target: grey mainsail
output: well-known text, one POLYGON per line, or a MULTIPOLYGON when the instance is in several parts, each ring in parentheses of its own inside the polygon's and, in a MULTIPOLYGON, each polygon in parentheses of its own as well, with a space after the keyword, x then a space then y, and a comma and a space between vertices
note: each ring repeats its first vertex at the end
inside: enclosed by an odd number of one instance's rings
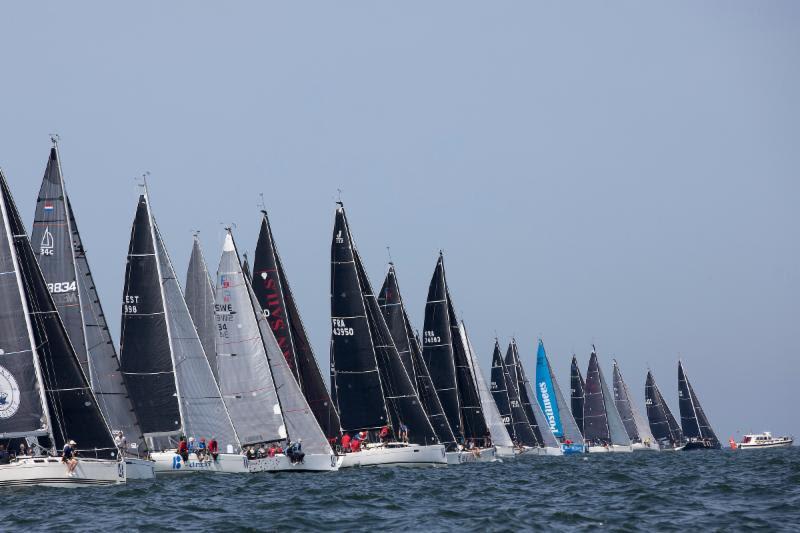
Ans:
POLYGON ((172 264, 157 225, 153 220, 153 227, 158 255, 164 302, 178 393, 182 407, 183 425, 186 434, 197 438, 213 438, 217 440, 221 449, 227 449, 228 445, 238 450, 240 445, 228 413, 192 319, 172 264))
POLYGON ((481 371, 475 350, 469 338, 463 320, 459 325, 460 334, 462 341, 468 348, 469 355, 468 359, 474 378, 477 388, 484 416, 493 444, 497 446, 508 447, 513 447, 513 442, 505 425, 491 392, 481 371))
POLYGON ((210 366, 215 378, 217 377, 216 350, 215 342, 216 336, 216 326, 214 320, 214 287, 201 248, 198 236, 195 234, 187 274, 185 292, 185 300, 210 366))
POLYGON ((633 401, 616 360, 613 360, 613 386, 615 403, 622 420, 627 433, 632 442, 654 442, 654 439, 647 425, 639 414, 633 401))
POLYGON ((215 319, 217 326, 216 348, 219 384, 234 427, 243 445, 282 440, 288 437, 276 388, 267 358, 266 350, 251 297, 249 287, 245 280, 240 260, 230 230, 226 235, 217 272, 215 302, 215 319))

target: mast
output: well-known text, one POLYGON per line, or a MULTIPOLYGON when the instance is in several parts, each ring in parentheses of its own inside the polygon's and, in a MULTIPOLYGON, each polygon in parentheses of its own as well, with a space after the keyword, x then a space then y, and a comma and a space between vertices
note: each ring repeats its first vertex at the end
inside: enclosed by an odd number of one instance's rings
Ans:
POLYGON ((388 409, 367 314, 367 308, 356 264, 355 250, 343 206, 339 203, 336 212, 331 252, 331 314, 332 328, 331 351, 331 387, 340 417, 343 432, 354 432, 379 429, 390 422, 388 409))
POLYGON ((254 272, 250 279, 260 307, 266 316, 275 338, 291 371, 299 385, 322 430, 328 438, 338 437, 341 433, 339 417, 325 383, 311 345, 309 341, 277 248, 266 211, 262 209, 262 219, 253 264, 254 272))
POLYGON ((541 431, 545 426, 544 416, 539 407, 538 402, 532 401, 532 393, 519 356, 516 340, 512 337, 506 356, 505 361, 510 373, 518 395, 524 413, 539 446, 548 447, 557 445, 555 437, 550 431, 541 431))
POLYGON ((669 408, 659 390, 651 371, 648 371, 645 386, 646 407, 650 429, 655 439, 660 442, 667 441, 673 447, 677 445, 683 441, 683 435, 669 408))
POLYGON ((491 392, 498 410, 509 434, 513 440, 518 440, 514 428, 514 419, 512 414, 509 396, 505 376, 505 370, 501 354, 498 340, 496 338, 493 352, 491 372, 491 392))
POLYGON ((465 430, 458 387, 455 361, 453 332, 450 317, 443 260, 441 251, 430 283, 426 304, 423 334, 422 357, 427 368, 452 432, 457 440, 464 440, 465 430))
POLYGON ((632 442, 642 442, 643 438, 640 434, 634 417, 633 408, 620 370, 617 362, 614 358, 613 363, 613 388, 615 404, 619 413, 628 436, 632 442))
MULTIPOLYGON (((7 189, 6 177, 0 168, 0 184, 3 194, 0 200, 0 209, 2 213, 5 242, 11 262, 12 270, 19 300, 23 315, 28 340, 27 351, 31 351, 35 380, 29 380, 28 391, 21 391, 17 409, 14 415, 6 415, 3 419, 10 419, 38 392, 41 409, 39 412, 31 410, 28 417, 35 424, 39 425, 37 420, 39 414, 43 415, 46 427, 38 430, 34 426, 29 429, 26 428, 27 424, 8 424, 0 433, 1 438, 21 437, 31 435, 48 436, 52 446, 56 446, 52 421, 50 417, 38 351, 37 344, 35 340, 31 320, 31 313, 22 283, 18 257, 16 251, 15 237, 12 232, 6 201, 10 196, 10 192, 6 193, 7 189)), ((3 365, 3 372, 2 376, 7 383, 13 394, 14 384, 19 388, 19 381, 4 366, 11 366, 6 360, 16 353, 23 353, 22 349, 12 349, 0 359, 3 365)), ((20 370, 24 369, 23 364, 19 364, 20 370)), ((13 396, 10 405, 15 405, 13 396)))
POLYGON ((680 360, 679 362, 679 404, 681 415, 681 422, 684 436, 688 438, 694 438, 709 441, 713 447, 719 447, 719 441, 714 433, 686 375, 680 360))
POLYGON ((444 445, 450 450, 455 449, 456 441, 445 415, 429 373, 422 357, 422 353, 418 340, 414 335, 398 284, 394 263, 389 263, 389 268, 378 301, 401 359, 405 367, 430 422, 440 443, 444 445), (407 350, 407 359, 411 369, 409 370, 402 355, 407 350))
POLYGON ((80 430, 80 450, 84 455, 99 458, 115 458, 117 453, 110 431, 76 355, 44 279, 4 177, 0 175, 0 182, 8 225, 8 232, 12 236, 17 262, 12 261, 19 269, 19 277, 25 298, 38 364, 34 360, 34 369, 42 380, 39 385, 45 390, 45 416, 49 418, 51 444, 57 449, 80 430))
POLYGON ((520 399, 516 367, 513 363, 513 353, 511 344, 505 362, 503 359, 498 346, 497 357, 502 365, 511 412, 511 416, 514 426, 514 435, 519 444, 529 447, 539 447, 543 445, 535 421, 533 425, 529 421, 527 415, 520 399), (508 364, 510 359, 513 364, 508 364), (533 431, 536 426, 537 431, 533 431))
POLYGON ((242 446, 259 443, 276 441, 288 438, 281 402, 270 366, 268 352, 259 319, 261 312, 253 302, 252 289, 244 275, 239 256, 230 228, 226 228, 226 234, 216 278, 215 317, 217 328, 216 347, 220 388, 234 427, 239 437, 242 446))
POLYGON ((158 285, 162 304, 169 348, 173 371, 173 377, 177 394, 178 402, 177 401, 181 424, 180 429, 185 431, 185 418, 183 402, 181 400, 182 396, 179 382, 175 370, 177 363, 175 356, 175 348, 171 328, 169 327, 170 317, 167 308, 163 282, 164 277, 158 251, 158 242, 156 238, 155 226, 149 201, 149 192, 145 181, 143 185, 144 189, 143 195, 148 219, 148 223, 151 239, 154 245, 155 259, 156 268, 159 281, 158 285))
POLYGON ((485 418, 473 369, 469 362, 469 348, 468 344, 455 313, 449 291, 447 291, 448 306, 451 324, 454 328, 453 335, 453 349, 460 406, 465 438, 483 441, 488 431, 487 422, 485 418))
POLYGON ((541 403, 542 397, 542 382, 549 382, 548 391, 552 391, 550 400, 552 406, 554 401, 558 411, 556 417, 560 423, 560 434, 554 434, 558 437, 562 437, 571 441, 576 444, 583 444, 583 436, 575 420, 570 411, 556 377, 552 369, 549 359, 544 348, 543 342, 540 338, 537 353, 537 387, 540 391, 537 395, 541 403), (542 366, 543 379, 539 379, 540 359, 545 363, 542 366))

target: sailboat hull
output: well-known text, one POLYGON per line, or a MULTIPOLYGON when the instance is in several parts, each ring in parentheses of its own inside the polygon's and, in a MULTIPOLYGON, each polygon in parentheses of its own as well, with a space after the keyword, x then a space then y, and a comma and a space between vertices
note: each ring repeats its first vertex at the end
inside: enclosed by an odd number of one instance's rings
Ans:
POLYGON ((238 454, 219 454, 216 460, 210 459, 200 460, 195 453, 190 453, 188 462, 184 462, 175 450, 151 453, 151 457, 155 462, 155 475, 189 474, 199 472, 228 473, 249 473, 248 460, 245 456, 238 454))
POLYGON ((25 486, 78 487, 113 485, 126 483, 126 463, 112 460, 80 459, 72 477, 68 475, 66 466, 57 457, 37 457, 35 458, 22 458, 8 465, 0 465, 0 487, 25 486))
POLYGON ((639 442, 631 444, 631 447, 634 452, 639 451, 660 451, 658 444, 654 442, 646 443, 639 442))
POLYGON ((609 446, 589 446, 589 453, 633 453, 633 448, 629 445, 613 445, 609 446))
POLYGON ((128 480, 134 480, 153 479, 155 476, 155 461, 132 457, 125 457, 125 461, 128 480))
POLYGON ((251 473, 266 472, 314 472, 337 471, 342 464, 344 457, 331 454, 306 454, 302 462, 294 463, 286 456, 281 454, 273 457, 261 458, 253 460, 249 460, 248 468, 251 473))
POLYGON ((582 444, 561 444, 561 448, 563 455, 574 455, 586 453, 586 447, 582 444))
POLYGON ((401 466, 410 467, 433 466, 444 466, 448 464, 448 459, 443 445, 420 446, 412 444, 407 446, 388 447, 380 446, 364 449, 358 452, 353 452, 345 454, 340 468, 371 466, 401 466))
POLYGON ((513 446, 495 446, 496 450, 496 454, 497 458, 505 459, 506 458, 513 458, 516 456, 516 452, 513 446))
POLYGON ((447 452, 446 455, 448 465, 454 465, 470 463, 480 463, 493 462, 498 459, 496 447, 479 449, 469 451, 461 451, 447 452))
POLYGON ((681 449, 683 451, 708 450, 717 450, 721 449, 721 444, 714 444, 701 441, 693 441, 685 444, 681 449))

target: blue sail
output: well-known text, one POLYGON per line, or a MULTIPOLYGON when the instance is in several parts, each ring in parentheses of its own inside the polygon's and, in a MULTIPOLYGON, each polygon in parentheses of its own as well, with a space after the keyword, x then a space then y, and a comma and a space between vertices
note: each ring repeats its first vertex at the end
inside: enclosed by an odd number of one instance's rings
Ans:
POLYGON ((550 369, 545 350, 541 338, 538 344, 536 368, 536 397, 553 434, 558 438, 563 437, 564 433, 560 415, 556 393, 551 376, 550 369))

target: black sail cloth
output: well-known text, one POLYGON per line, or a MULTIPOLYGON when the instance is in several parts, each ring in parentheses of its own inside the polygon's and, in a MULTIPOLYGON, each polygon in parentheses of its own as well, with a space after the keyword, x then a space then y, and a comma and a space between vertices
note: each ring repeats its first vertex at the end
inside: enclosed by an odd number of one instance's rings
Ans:
POLYGON ((682 432, 659 390, 652 373, 648 371, 645 386, 645 401, 650 429, 654 437, 659 443, 672 447, 678 447, 683 441, 683 437, 682 432))
POLYGON ((52 425, 50 429, 54 442, 49 443, 58 449, 71 439, 78 441, 78 449, 84 457, 107 459, 116 458, 117 452, 110 431, 93 394, 87 377, 82 368, 40 269, 4 176, 0 172, 0 191, 8 224, 8 231, 11 235, 19 269, 18 273, 26 298, 36 355, 41 372, 47 407, 52 425))
POLYGON ((679 406, 681 417, 681 423, 683 434, 687 439, 694 439, 703 441, 708 443, 710 447, 719 448, 720 444, 713 430, 685 373, 682 362, 679 362, 678 376, 679 394, 679 406))
POLYGON ((123 301, 120 352, 122 367, 141 429, 145 435, 161 436, 176 435, 181 431, 182 426, 166 320, 160 287, 161 281, 159 274, 150 217, 146 197, 141 194, 132 228, 126 269, 123 301))
POLYGON ((571 411, 581 433, 585 436, 584 427, 584 413, 585 391, 585 383, 579 368, 576 357, 573 355, 571 366, 571 411))
POLYGON ((339 416, 326 386, 306 332, 279 255, 266 212, 263 212, 262 220, 253 265, 252 286, 261 307, 264 311, 280 348, 323 432, 329 438, 337 438, 341 432, 339 416))
POLYGON ((449 451, 455 449, 456 441, 443 410, 427 369, 423 360, 418 340, 413 334, 406 310, 403 303, 394 265, 390 264, 378 301, 383 313, 386 322, 404 365, 415 387, 419 398, 440 443, 446 446, 449 451), (405 360, 402 354, 407 350, 405 360), (411 366, 410 372, 407 365, 411 366))

